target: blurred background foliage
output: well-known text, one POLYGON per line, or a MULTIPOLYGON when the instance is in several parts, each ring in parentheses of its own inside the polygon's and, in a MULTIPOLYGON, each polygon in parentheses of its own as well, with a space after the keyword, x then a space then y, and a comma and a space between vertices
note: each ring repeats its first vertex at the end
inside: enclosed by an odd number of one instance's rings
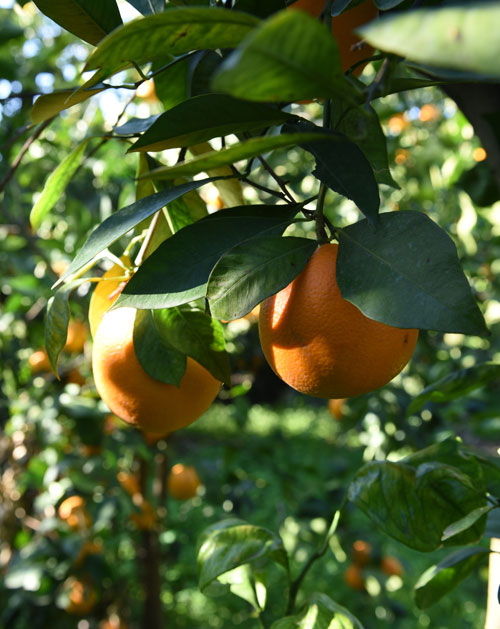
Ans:
MULTIPOLYGON (((483 163, 486 155, 467 120, 439 90, 429 88, 380 99, 375 105, 387 137, 390 165, 399 190, 381 186, 384 210, 424 210, 451 235, 491 331, 489 338, 423 332, 409 367, 389 385, 376 393, 349 400, 332 412, 326 401, 307 398, 284 386, 267 367, 259 347, 255 315, 226 325, 233 370, 233 388, 224 390, 215 405, 191 427, 153 444, 109 414, 93 388, 90 366, 90 337, 88 331, 62 357, 60 382, 47 368, 39 352, 44 347, 44 311, 53 281, 62 272, 93 226, 134 199, 135 155, 126 156, 119 142, 96 145, 35 237, 29 229, 29 213, 47 177, 80 140, 111 128, 132 93, 117 88, 62 113, 26 148, 29 113, 35 95, 77 83, 87 47, 40 15, 32 3, 2 1, 0 16, 0 182, 9 179, 1 198, 3 223, 0 227, 0 337, 2 380, 0 402, 0 627, 19 629, 51 626, 108 629, 144 626, 144 609, 152 547, 158 557, 161 599, 168 627, 256 627, 245 602, 229 595, 208 599, 197 588, 196 539, 207 525, 229 515, 281 532, 295 575, 319 543, 335 510, 341 505, 350 478, 366 460, 395 459, 453 435, 494 456, 500 427, 500 401, 498 381, 447 404, 429 403, 416 415, 405 416, 411 397, 450 372, 488 360, 500 361, 500 206, 483 163), (180 501, 168 493, 166 481, 170 468, 177 463, 194 465, 202 482, 194 497, 180 501), (59 507, 70 496, 78 496, 72 519, 59 507), (11 166, 22 150, 25 154, 13 177, 8 177, 11 166), (124 478, 134 478, 138 486, 133 491, 124 478)), ((306 578, 301 595, 322 590, 351 610, 368 627, 455 629, 483 626, 487 584, 486 566, 433 607, 419 612, 412 599, 412 589, 421 573, 442 555, 417 553, 379 534, 359 510, 347 508, 327 553, 306 578), (363 590, 345 575, 353 560, 353 543, 361 539, 371 545, 371 557, 362 570, 363 590), (401 566, 390 575, 381 569, 383 556, 396 556, 401 566)), ((298 199, 315 194, 318 184, 310 174, 313 165, 303 151, 296 149, 271 156, 277 174, 286 177, 298 199)), ((330 221, 346 225, 360 218, 353 204, 330 195, 327 204, 330 221)), ((83 285, 71 301, 73 321, 85 322, 91 286, 83 285)), ((156 99, 136 97, 126 112, 141 117, 158 112, 156 99)), ((300 109, 312 118, 320 117, 322 108, 314 102, 300 109)), ((220 202, 215 189, 208 189, 203 196, 213 210, 220 202)), ((266 196, 246 187, 246 200, 268 202, 266 196)), ((268 174, 256 170, 254 179, 269 186, 268 174)), ((290 233, 304 235, 296 224, 290 233)))

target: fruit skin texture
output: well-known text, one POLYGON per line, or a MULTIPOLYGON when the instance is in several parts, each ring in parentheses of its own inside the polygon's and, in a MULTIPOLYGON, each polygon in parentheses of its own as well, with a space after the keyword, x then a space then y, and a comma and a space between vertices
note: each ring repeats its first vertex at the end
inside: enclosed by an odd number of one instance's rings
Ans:
POLYGON ((112 412, 123 420, 146 431, 159 434, 179 429, 190 424, 206 411, 218 394, 221 383, 217 380, 200 364, 188 357, 186 370, 179 387, 156 380, 144 371, 135 353, 133 342, 133 332, 136 309, 128 308, 120 308, 109 312, 104 316, 95 336, 92 355, 92 368, 97 391, 112 412))
MULTIPOLYGON (((100 323, 104 314, 116 300, 126 283, 123 279, 126 271, 118 264, 116 264, 103 274, 103 278, 96 286, 91 297, 89 307, 89 321, 92 338, 94 338, 100 323), (122 279, 114 279, 112 278, 122 278, 122 279)), ((127 256, 121 256, 121 260, 125 266, 131 266, 131 259, 127 256)))
POLYGON ((378 389, 396 376, 404 367, 413 353, 418 336, 418 330, 395 328, 368 318, 355 306, 342 298, 336 279, 336 264, 338 244, 324 244, 317 249, 302 272, 283 290, 267 299, 260 305, 259 330, 261 345, 267 361, 278 376, 297 391, 316 397, 329 398, 348 398, 378 389))
POLYGON ((191 466, 184 465, 179 463, 173 466, 167 479, 167 487, 170 494, 171 495, 178 500, 186 500, 194 497, 200 484, 200 480, 195 468, 191 466))
MULTIPOLYGON (((355 44, 359 43, 360 39, 355 33, 355 29, 362 25, 371 21, 378 15, 377 9, 371 0, 357 6, 338 16, 332 18, 332 32, 337 42, 339 50, 342 68, 344 72, 350 67, 356 63, 370 56, 373 52, 373 48, 367 45, 359 49, 352 49, 355 44)), ((325 0, 299 0, 289 8, 302 10, 315 17, 319 16, 325 4, 325 0)), ((353 72, 354 76, 359 76, 364 66, 360 65, 353 72)))

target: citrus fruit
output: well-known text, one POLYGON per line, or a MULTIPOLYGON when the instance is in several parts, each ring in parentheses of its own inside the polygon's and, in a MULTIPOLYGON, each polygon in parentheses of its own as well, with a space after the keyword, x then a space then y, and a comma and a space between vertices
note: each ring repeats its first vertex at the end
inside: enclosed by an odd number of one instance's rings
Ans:
POLYGON ((86 509, 84 499, 80 496, 74 495, 67 498, 59 505, 58 514, 61 520, 65 521, 71 528, 75 530, 89 528, 92 522, 90 515, 86 509))
MULTIPOLYGON (((98 326, 104 314, 116 300, 126 283, 126 270, 116 262, 108 271, 103 274, 102 279, 97 284, 92 294, 89 306, 89 321, 92 338, 95 336, 98 326)), ((130 267, 132 262, 128 256, 121 256, 121 260, 125 266, 130 267)))
POLYGON ((344 407, 346 400, 344 397, 339 399, 330 399, 328 403, 328 408, 330 413, 335 419, 339 421, 343 419, 344 415, 344 407))
POLYGON ((317 249, 302 272, 285 289, 261 302, 259 322, 259 332, 262 349, 269 364, 278 376, 297 391, 316 397, 331 398, 348 398, 374 390, 386 384, 402 370, 412 355, 418 336, 418 330, 395 328, 366 317, 357 307, 342 298, 336 279, 337 244, 324 244, 317 249))
POLYGON ((118 472, 117 477, 118 481, 126 492, 131 496, 142 493, 139 481, 136 475, 130 472, 126 472, 122 470, 118 472))
POLYGON ((365 581, 363 576, 361 567, 355 564, 350 564, 344 572, 344 580, 349 587, 353 589, 361 591, 365 589, 365 581))
POLYGON ((404 572, 402 565, 399 560, 395 557, 391 556, 384 556, 381 560, 380 568, 386 575, 391 576, 401 576, 404 572))
POLYGON ((81 615, 88 614, 94 607, 98 599, 96 590, 89 578, 79 579, 70 576, 63 584, 63 588, 69 598, 69 602, 66 608, 66 612, 70 614, 81 615))
POLYGON ((367 542, 363 540, 356 540, 353 545, 352 550, 352 555, 354 563, 359 566, 364 566, 370 563, 372 556, 372 546, 367 542))
POLYGON ((194 497, 200 484, 200 480, 195 468, 192 466, 184 465, 179 463, 173 466, 167 480, 167 487, 170 494, 171 495, 178 500, 186 500, 194 497))
POLYGON ((95 383, 98 393, 111 411, 123 420, 146 431, 159 434, 173 431, 188 425, 194 421, 207 410, 219 392, 221 383, 199 364, 188 356, 186 371, 179 386, 164 383, 151 377, 142 367, 135 353, 133 341, 133 331, 136 310, 131 308, 120 308, 106 313, 97 330, 94 341, 92 356, 92 364, 95 383))
POLYGON ((34 352, 29 356, 28 363, 32 374, 43 372, 47 372, 51 370, 51 366, 47 352, 43 349, 39 349, 34 352))
POLYGON ((153 529, 156 523, 156 514, 152 504, 145 500, 140 504, 140 512, 134 512, 130 514, 130 519, 135 525, 137 529, 145 531, 153 529))
MULTIPOLYGON (((354 47, 360 42, 360 38, 356 35, 355 30, 360 26, 373 20, 378 14, 377 9, 371 0, 369 0, 339 15, 332 18, 332 32, 337 42, 343 71, 345 71, 353 65, 370 56, 374 49, 367 45, 361 47, 354 47)), ((290 8, 301 10, 306 12, 314 17, 319 17, 325 5, 325 0, 297 0, 290 8)), ((359 65, 352 73, 356 76, 360 76, 364 65, 359 65)))
POLYGON ((69 352, 74 353, 80 353, 83 349, 88 335, 87 326, 83 322, 74 320, 69 322, 67 333, 67 337, 64 349, 69 352))
POLYGON ((136 96, 146 101, 147 102, 154 103, 158 102, 158 98, 156 94, 155 84, 153 79, 150 79, 143 82, 137 87, 136 92, 136 96))

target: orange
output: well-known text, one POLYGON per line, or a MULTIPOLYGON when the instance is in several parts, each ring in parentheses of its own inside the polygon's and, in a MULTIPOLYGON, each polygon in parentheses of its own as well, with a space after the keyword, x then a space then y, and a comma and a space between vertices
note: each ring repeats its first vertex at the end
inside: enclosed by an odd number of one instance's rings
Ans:
POLYGON ((352 555, 354 563, 359 566, 364 566, 370 563, 372 555, 372 546, 367 542, 363 540, 358 540, 354 542, 352 549, 352 555))
POLYGON ((81 386, 85 385, 86 381, 85 377, 76 366, 69 371, 65 377, 65 383, 72 383, 81 386))
POLYGON ((74 353, 79 353, 83 350, 88 334, 86 325, 83 322, 74 320, 69 322, 67 333, 67 337, 64 349, 69 352, 74 353))
POLYGON ((110 311, 104 316, 95 336, 93 349, 92 364, 95 383, 98 393, 112 412, 125 421, 146 431, 159 434, 173 431, 188 425, 194 421, 207 410, 219 392, 221 383, 199 364, 188 356, 186 371, 178 387, 152 378, 142 367, 135 353, 133 341, 133 331, 136 310, 131 308, 120 308, 110 311))
POLYGON ((328 403, 328 408, 332 416, 337 420, 342 420, 344 416, 344 407, 346 399, 344 397, 339 399, 330 399, 328 403))
POLYGON ((156 94, 154 79, 150 79, 143 82, 137 87, 136 92, 136 96, 148 102, 153 103, 158 102, 158 98, 156 94))
POLYGON ((140 507, 140 512, 134 512, 130 514, 130 519, 135 525, 138 529, 143 531, 152 530, 156 523, 156 514, 154 509, 152 505, 147 501, 143 501, 140 507))
POLYGON ((89 514, 85 507, 85 502, 81 496, 74 495, 66 499, 59 505, 58 514, 61 520, 66 521, 69 526, 74 530, 89 528, 92 522, 89 514))
POLYGON ((283 290, 267 299, 260 305, 259 330, 261 345, 267 361, 278 376, 297 391, 316 397, 331 398, 348 398, 374 390, 386 384, 400 372, 409 360, 414 350, 418 336, 418 330, 395 328, 366 317, 357 307, 342 298, 336 279, 337 244, 324 244, 317 249, 302 272, 283 290))
POLYGON ((143 436, 144 440, 148 445, 153 446, 157 444, 157 442, 167 437, 169 433, 162 433, 160 434, 147 432, 143 432, 143 436))
POLYGON ((360 566, 354 564, 350 564, 344 572, 344 580, 349 587, 353 589, 361 591, 365 589, 365 581, 360 566))
POLYGON ((118 471, 117 478, 124 490, 131 496, 142 493, 140 485, 137 476, 132 473, 123 471, 118 471))
MULTIPOLYGON (((127 273, 123 267, 118 264, 116 264, 103 274, 103 278, 97 284, 92 294, 89 306, 89 319, 91 334, 94 337, 104 314, 116 300, 126 284, 127 280, 127 273)), ((125 266, 130 267, 132 262, 129 257, 124 255, 120 258, 125 266)))
POLYGON ((70 614, 81 615, 88 614, 94 607, 98 599, 96 590, 89 579, 85 578, 80 580, 70 576, 63 584, 63 588, 66 592, 69 598, 69 603, 65 611, 70 614))
POLYGON ((49 372, 51 369, 49 358, 47 352, 43 348, 32 353, 28 359, 28 363, 32 374, 43 372, 49 372))
MULTIPOLYGON (((354 64, 363 60, 371 55, 373 51, 372 47, 365 45, 359 48, 352 48, 360 42, 360 38, 354 32, 358 27, 373 20, 378 15, 378 11, 373 2, 369 0, 337 16, 332 18, 332 33, 336 40, 338 45, 342 68, 344 72, 354 64)), ((302 10, 315 17, 319 17, 325 4, 325 0, 298 0, 290 8, 302 10)), ((359 76, 364 66, 360 65, 353 72, 354 76, 359 76)))
POLYGON ((403 567, 399 560, 395 557, 391 556, 384 556, 381 560, 380 568, 386 575, 391 576, 400 576, 404 573, 403 567))
POLYGON ((192 498, 197 494, 197 490, 200 484, 200 480, 196 470, 193 466, 184 465, 179 463, 173 466, 167 479, 167 485, 169 493, 178 500, 186 500, 192 498))

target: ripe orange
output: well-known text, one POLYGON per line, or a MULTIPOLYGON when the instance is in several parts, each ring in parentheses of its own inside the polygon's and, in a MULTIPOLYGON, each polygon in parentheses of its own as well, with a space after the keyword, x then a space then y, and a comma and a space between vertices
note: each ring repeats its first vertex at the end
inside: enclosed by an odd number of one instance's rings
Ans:
POLYGON ((349 587, 353 589, 361 591, 365 589, 365 581, 363 576, 361 567, 355 564, 350 564, 344 572, 344 580, 349 587))
POLYGON ((146 101, 147 102, 154 103, 158 102, 158 98, 156 94, 155 86, 153 78, 143 82, 137 87, 136 92, 136 96, 146 101))
POLYGON ((343 398, 338 399, 330 399, 328 403, 328 408, 330 413, 336 420, 341 421, 344 416, 344 405, 347 399, 343 398))
POLYGON ((120 308, 109 312, 103 318, 95 336, 92 357, 92 364, 95 383, 98 393, 113 413, 125 421, 146 431, 159 434, 173 431, 188 425, 194 421, 207 410, 217 396, 221 383, 217 380, 200 364, 188 357, 186 370, 179 387, 161 382, 153 378, 144 371, 135 353, 133 341, 133 330, 136 310, 130 308, 120 308))
POLYGON ((36 374, 42 372, 49 372, 51 369, 50 362, 46 350, 40 349, 32 353, 28 359, 28 363, 32 374, 36 374))
MULTIPOLYGON (((116 300, 126 284, 126 272, 122 266, 116 264, 105 272, 100 282, 98 282, 92 294, 89 306, 89 319, 91 334, 94 337, 104 314, 116 300)), ((121 256, 121 260, 125 266, 130 267, 132 262, 128 256, 121 256)))
POLYGON ((67 593, 69 600, 68 606, 66 608, 66 612, 70 614, 81 615, 88 614, 94 607, 98 599, 97 592, 90 579, 86 578, 80 580, 70 576, 63 584, 63 588, 67 593))
POLYGON ((358 540, 354 542, 352 549, 352 555, 354 563, 359 566, 364 566, 370 563, 372 556, 372 546, 367 542, 363 540, 358 540))
POLYGON ((196 470, 193 466, 184 465, 179 463, 173 466, 167 480, 168 493, 178 500, 186 500, 194 497, 200 484, 200 480, 196 470))
MULTIPOLYGON (((362 25, 371 21, 378 15, 378 11, 373 2, 370 0, 359 5, 338 16, 332 18, 332 33, 338 44, 342 68, 344 72, 354 64, 370 56, 374 49, 368 45, 358 48, 352 48, 361 41, 355 33, 355 29, 362 25)), ((299 0, 290 7, 304 11, 315 17, 319 16, 325 4, 325 0, 299 0)), ((356 76, 360 75, 364 66, 360 65, 352 72, 356 76)))
POLYGON ((135 525, 138 529, 143 531, 152 530, 156 523, 156 514, 152 504, 145 500, 140 504, 140 512, 134 512, 130 514, 130 519, 135 525))
POLYGON ((72 320, 68 326, 67 337, 64 349, 69 352, 76 353, 82 352, 88 335, 87 326, 83 322, 72 320))
POLYGON ((85 507, 84 499, 80 496, 74 495, 66 499, 59 505, 58 512, 59 517, 66 522, 72 529, 76 530, 90 528, 92 521, 90 515, 85 507))
POLYGON ((131 496, 133 496, 137 494, 141 494, 141 488, 137 476, 129 472, 122 471, 118 471, 117 478, 124 490, 131 496))
POLYGON ((399 560, 395 557, 391 556, 384 556, 381 560, 380 568, 386 575, 391 576, 401 576, 404 571, 403 567, 399 560))
POLYGON ((297 391, 316 397, 333 398, 346 398, 372 391, 386 384, 400 372, 409 360, 414 350, 418 336, 418 330, 395 328, 368 318, 354 305, 343 299, 336 282, 336 265, 338 244, 325 244, 317 249, 302 272, 283 290, 267 299, 260 305, 259 330, 261 345, 267 361, 278 376, 297 391))

